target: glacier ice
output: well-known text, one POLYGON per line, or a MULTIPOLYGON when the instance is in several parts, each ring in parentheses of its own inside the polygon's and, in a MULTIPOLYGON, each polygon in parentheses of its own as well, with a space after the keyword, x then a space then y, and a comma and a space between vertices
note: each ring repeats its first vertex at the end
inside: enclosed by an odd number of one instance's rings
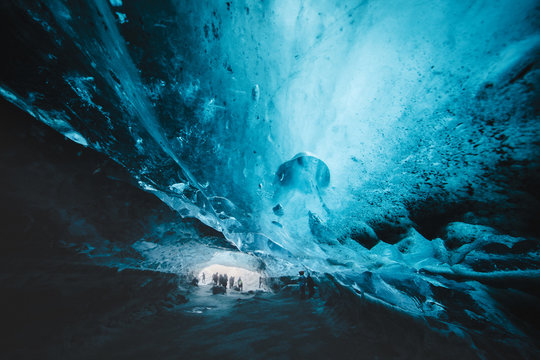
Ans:
MULTIPOLYGON (((363 1, 310 1, 282 3, 246 0, 231 2, 158 2, 98 0, 76 3, 54 0, 45 2, 5 1, 2 5, 3 28, 10 56, 1 71, 0 95, 73 141, 101 152, 125 167, 143 190, 152 193, 183 216, 196 218, 219 231, 239 250, 260 257, 271 274, 293 273, 302 268, 334 274, 337 280, 365 296, 419 317, 462 319, 462 314, 445 294, 451 290, 464 294, 467 319, 488 319, 494 327, 504 328, 509 321, 497 312, 484 283, 539 278, 538 229, 531 210, 538 207, 538 192, 534 189, 540 166, 538 103, 540 33, 537 26, 538 9, 536 0, 487 2, 363 1)), ((154 247, 143 239, 135 247, 146 255, 147 266, 174 271, 185 267, 183 252, 198 253, 169 244, 154 247)))

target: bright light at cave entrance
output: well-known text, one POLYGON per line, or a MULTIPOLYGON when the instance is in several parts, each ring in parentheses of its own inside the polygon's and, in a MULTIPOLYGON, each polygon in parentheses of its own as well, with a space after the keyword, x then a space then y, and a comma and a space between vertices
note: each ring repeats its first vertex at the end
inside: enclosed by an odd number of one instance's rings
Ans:
MULTIPOLYGON (((263 275, 257 272, 248 270, 244 268, 214 264, 204 268, 199 272, 198 277, 200 284, 207 285, 211 284, 212 280, 212 274, 216 273, 221 274, 227 274, 228 277, 234 276, 235 281, 234 284, 236 286, 239 278, 241 278, 243 283, 243 291, 256 290, 260 289, 259 288, 259 277, 263 275), (203 279, 203 273, 204 275, 204 282, 203 279)), ((265 290, 262 287, 261 290, 265 290)))

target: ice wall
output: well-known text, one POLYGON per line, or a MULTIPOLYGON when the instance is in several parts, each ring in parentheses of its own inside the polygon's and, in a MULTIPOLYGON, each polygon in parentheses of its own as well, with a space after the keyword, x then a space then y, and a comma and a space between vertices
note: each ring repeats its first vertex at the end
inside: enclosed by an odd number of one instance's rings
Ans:
POLYGON ((226 233, 237 246, 257 249, 256 233, 295 251, 299 239, 311 240, 310 211, 341 236, 351 222, 369 222, 387 214, 408 216, 404 204, 435 195, 445 201, 472 197, 499 197, 495 184, 485 180, 486 171, 504 161, 528 161, 537 154, 534 97, 526 83, 537 80, 536 60, 540 38, 534 20, 535 2, 438 2, 432 5, 421 1, 367 2, 274 2, 252 1, 230 2, 163 2, 157 4, 96 1, 77 5, 58 1, 5 3, 7 42, 13 46, 11 64, 3 69, 2 95, 72 139, 106 153, 129 168, 144 189, 154 192, 178 211, 195 216, 226 233), (275 174, 282 163, 307 150, 328 165, 332 179, 330 189, 312 194, 291 194, 280 218, 275 216, 275 174))

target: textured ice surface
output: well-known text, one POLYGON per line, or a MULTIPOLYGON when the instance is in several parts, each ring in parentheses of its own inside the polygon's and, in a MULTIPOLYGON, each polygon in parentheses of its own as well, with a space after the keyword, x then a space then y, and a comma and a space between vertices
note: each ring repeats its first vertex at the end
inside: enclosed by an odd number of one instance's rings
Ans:
MULTIPOLYGON (((3 30, 10 53, 0 83, 2 96, 72 140, 104 153, 127 168, 143 190, 153 193, 181 215, 195 217, 219 231, 240 250, 260 256, 272 274, 292 273, 302 268, 335 274, 339 281, 366 296, 416 316, 430 316, 464 325, 464 318, 502 328, 508 324, 479 280, 538 279, 538 239, 531 235, 539 228, 530 221, 539 195, 531 186, 538 178, 539 144, 538 100, 540 39, 537 2, 421 1, 326 1, 278 2, 256 1, 130 2, 97 0, 77 3, 53 0, 45 2, 7 1, 2 3, 3 30), (446 295, 452 291, 463 294, 460 302, 446 295)), ((183 252, 171 245, 153 247, 141 240, 136 246, 156 268, 174 271, 183 252)))

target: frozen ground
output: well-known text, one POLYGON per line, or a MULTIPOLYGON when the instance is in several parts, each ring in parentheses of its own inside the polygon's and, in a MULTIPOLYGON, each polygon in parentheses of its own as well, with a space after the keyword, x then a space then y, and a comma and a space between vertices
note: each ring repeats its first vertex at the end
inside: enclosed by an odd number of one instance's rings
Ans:
POLYGON ((0 281, 3 292, 1 306, 8 311, 3 320, 2 354, 4 359, 216 359, 330 359, 513 359, 521 356, 513 349, 486 338, 478 349, 470 340, 453 334, 434 331, 433 325, 424 320, 414 319, 373 302, 362 299, 323 276, 319 279, 315 298, 301 301, 293 279, 273 279, 279 292, 261 292, 241 293, 231 290, 225 295, 212 295, 210 286, 192 287, 174 275, 150 271, 126 270, 119 272, 115 269, 91 265, 81 256, 78 263, 66 260, 61 252, 49 252, 49 261, 33 258, 11 260, 3 258, 0 281))
POLYGON ((355 346, 348 337, 338 338, 332 326, 320 313, 324 310, 321 300, 300 301, 298 297, 291 294, 274 294, 266 293, 248 294, 229 291, 226 295, 212 295, 210 286, 202 286, 189 292, 189 301, 185 304, 179 305, 167 312, 143 321, 113 337, 96 350, 89 353, 88 359, 108 357, 118 359, 144 358, 177 359, 212 359, 221 358, 225 359, 314 358, 329 358, 338 354, 353 358, 355 346))
POLYGON ((328 305, 318 297, 300 301, 296 287, 289 287, 278 294, 267 292, 247 293, 229 292, 225 295, 212 295, 210 285, 187 289, 187 303, 171 305, 163 310, 121 326, 87 347, 81 355, 77 349, 63 354, 68 358, 93 359, 101 358, 120 359, 217 359, 328 359, 332 358, 349 359, 449 359, 453 358, 470 359, 479 358, 465 340, 455 337, 446 337, 429 330, 426 325, 408 323, 405 319, 388 314, 384 309, 364 304, 363 319, 353 325, 352 318, 354 314, 339 316, 341 304, 328 305))

